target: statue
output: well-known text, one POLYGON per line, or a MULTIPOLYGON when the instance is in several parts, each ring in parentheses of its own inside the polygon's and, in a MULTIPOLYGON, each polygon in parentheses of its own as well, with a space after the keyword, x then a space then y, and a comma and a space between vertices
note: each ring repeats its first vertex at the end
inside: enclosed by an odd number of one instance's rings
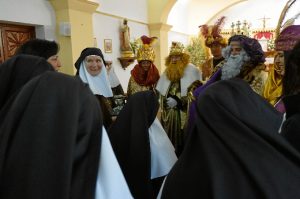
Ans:
POLYGON ((127 24, 127 19, 124 19, 123 22, 123 24, 121 28, 120 37, 120 42, 122 54, 122 58, 133 58, 134 56, 134 54, 132 48, 130 44, 130 29, 128 25, 127 24))

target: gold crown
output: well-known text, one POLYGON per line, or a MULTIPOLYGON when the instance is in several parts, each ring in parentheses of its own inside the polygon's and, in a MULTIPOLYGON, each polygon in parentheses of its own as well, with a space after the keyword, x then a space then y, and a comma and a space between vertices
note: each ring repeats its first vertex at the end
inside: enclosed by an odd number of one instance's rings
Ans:
POLYGON ((169 55, 180 55, 184 53, 184 45, 182 43, 178 42, 172 42, 172 45, 171 46, 169 55))
POLYGON ((143 45, 138 49, 137 54, 137 60, 138 62, 144 60, 150 61, 153 62, 155 58, 155 53, 153 48, 152 45, 158 38, 156 37, 148 37, 144 35, 141 38, 143 45))
POLYGON ((147 45, 144 45, 138 49, 137 54, 137 61, 146 60, 153 62, 155 58, 155 54, 154 50, 151 46, 146 44, 147 45))

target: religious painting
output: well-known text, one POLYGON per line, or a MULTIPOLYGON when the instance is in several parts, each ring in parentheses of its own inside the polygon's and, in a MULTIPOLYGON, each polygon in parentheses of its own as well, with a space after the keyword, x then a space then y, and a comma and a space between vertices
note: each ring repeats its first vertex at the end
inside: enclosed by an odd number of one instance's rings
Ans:
POLYGON ((112 53, 112 40, 110 39, 104 39, 104 49, 105 53, 112 53))

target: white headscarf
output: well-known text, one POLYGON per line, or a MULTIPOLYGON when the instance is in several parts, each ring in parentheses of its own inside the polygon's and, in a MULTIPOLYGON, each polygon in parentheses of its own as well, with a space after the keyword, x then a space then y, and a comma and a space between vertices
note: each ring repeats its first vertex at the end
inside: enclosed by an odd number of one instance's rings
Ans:
POLYGON ((82 61, 81 65, 80 63, 79 75, 83 82, 88 83, 90 88, 93 93, 93 94, 102 95, 105 97, 112 97, 113 95, 113 93, 111 89, 111 85, 110 85, 105 67, 103 66, 100 73, 96 76, 94 76, 90 75, 86 69, 85 61, 82 61))
POLYGON ((108 72, 108 77, 111 87, 114 88, 118 86, 119 84, 120 86, 120 82, 114 70, 114 68, 112 65, 111 68, 108 72))

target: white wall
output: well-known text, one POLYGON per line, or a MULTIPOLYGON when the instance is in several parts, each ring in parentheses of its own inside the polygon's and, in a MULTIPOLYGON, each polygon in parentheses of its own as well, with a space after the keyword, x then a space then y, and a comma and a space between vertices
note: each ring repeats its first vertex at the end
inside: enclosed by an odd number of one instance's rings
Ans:
POLYGON ((252 26, 253 29, 261 28, 263 27, 261 18, 265 17, 270 19, 266 19, 266 28, 276 28, 278 21, 280 15, 283 8, 287 1, 287 0, 251 0, 243 2, 242 2, 232 7, 227 9, 223 12, 222 12, 213 19, 215 20, 217 19, 221 16, 225 16, 227 17, 226 22, 224 28, 229 29, 232 22, 236 22, 238 20, 242 20, 240 21, 246 20, 250 22, 251 22, 252 26))
POLYGON ((56 39, 55 34, 55 25, 56 23, 54 10, 49 2, 45 0, 0 0, 0 18, 1 22, 5 23, 7 22, 11 23, 11 22, 19 24, 30 25, 36 26, 36 36, 43 39, 54 40, 56 39))
POLYGON ((147 1, 149 0, 93 0, 94 2, 98 2, 100 6, 99 5, 98 11, 100 11, 114 15, 130 18, 129 19, 145 22, 148 23, 148 16, 147 1))
MULTIPOLYGON (((238 20, 246 20, 252 23, 252 29, 263 28, 261 17, 271 18, 266 21, 266 28, 276 28, 281 11, 288 0, 244 0, 246 1, 238 0, 199 0, 178 0, 172 9, 168 17, 168 24, 173 26, 172 31, 181 32, 186 34, 195 35, 199 32, 198 26, 206 23, 210 24, 214 24, 216 20, 222 16, 226 16, 225 29, 230 29, 231 22, 235 22, 238 20)), ((300 1, 297 1, 287 13, 286 19, 288 19, 300 12, 300 1)), ((299 18, 294 24, 299 24, 300 20, 299 18)))
MULTIPOLYGON (((94 36, 97 42, 97 47, 103 51, 105 59, 112 60, 114 69, 118 77, 125 92, 127 92, 128 83, 130 76, 130 72, 133 68, 136 63, 136 61, 132 64, 125 70, 122 68, 118 58, 121 54, 120 47, 120 41, 119 37, 120 33, 120 28, 123 22, 123 18, 128 18, 128 25, 130 28, 130 33, 131 41, 138 38, 143 35, 149 35, 149 31, 148 26, 143 23, 147 23, 147 0, 125 0, 121 1, 115 0, 98 0, 99 5, 98 12, 94 14, 93 19, 94 36), (104 39, 112 39, 112 53, 104 53, 104 39)), ((97 2, 96 0, 93 1, 97 2)))

